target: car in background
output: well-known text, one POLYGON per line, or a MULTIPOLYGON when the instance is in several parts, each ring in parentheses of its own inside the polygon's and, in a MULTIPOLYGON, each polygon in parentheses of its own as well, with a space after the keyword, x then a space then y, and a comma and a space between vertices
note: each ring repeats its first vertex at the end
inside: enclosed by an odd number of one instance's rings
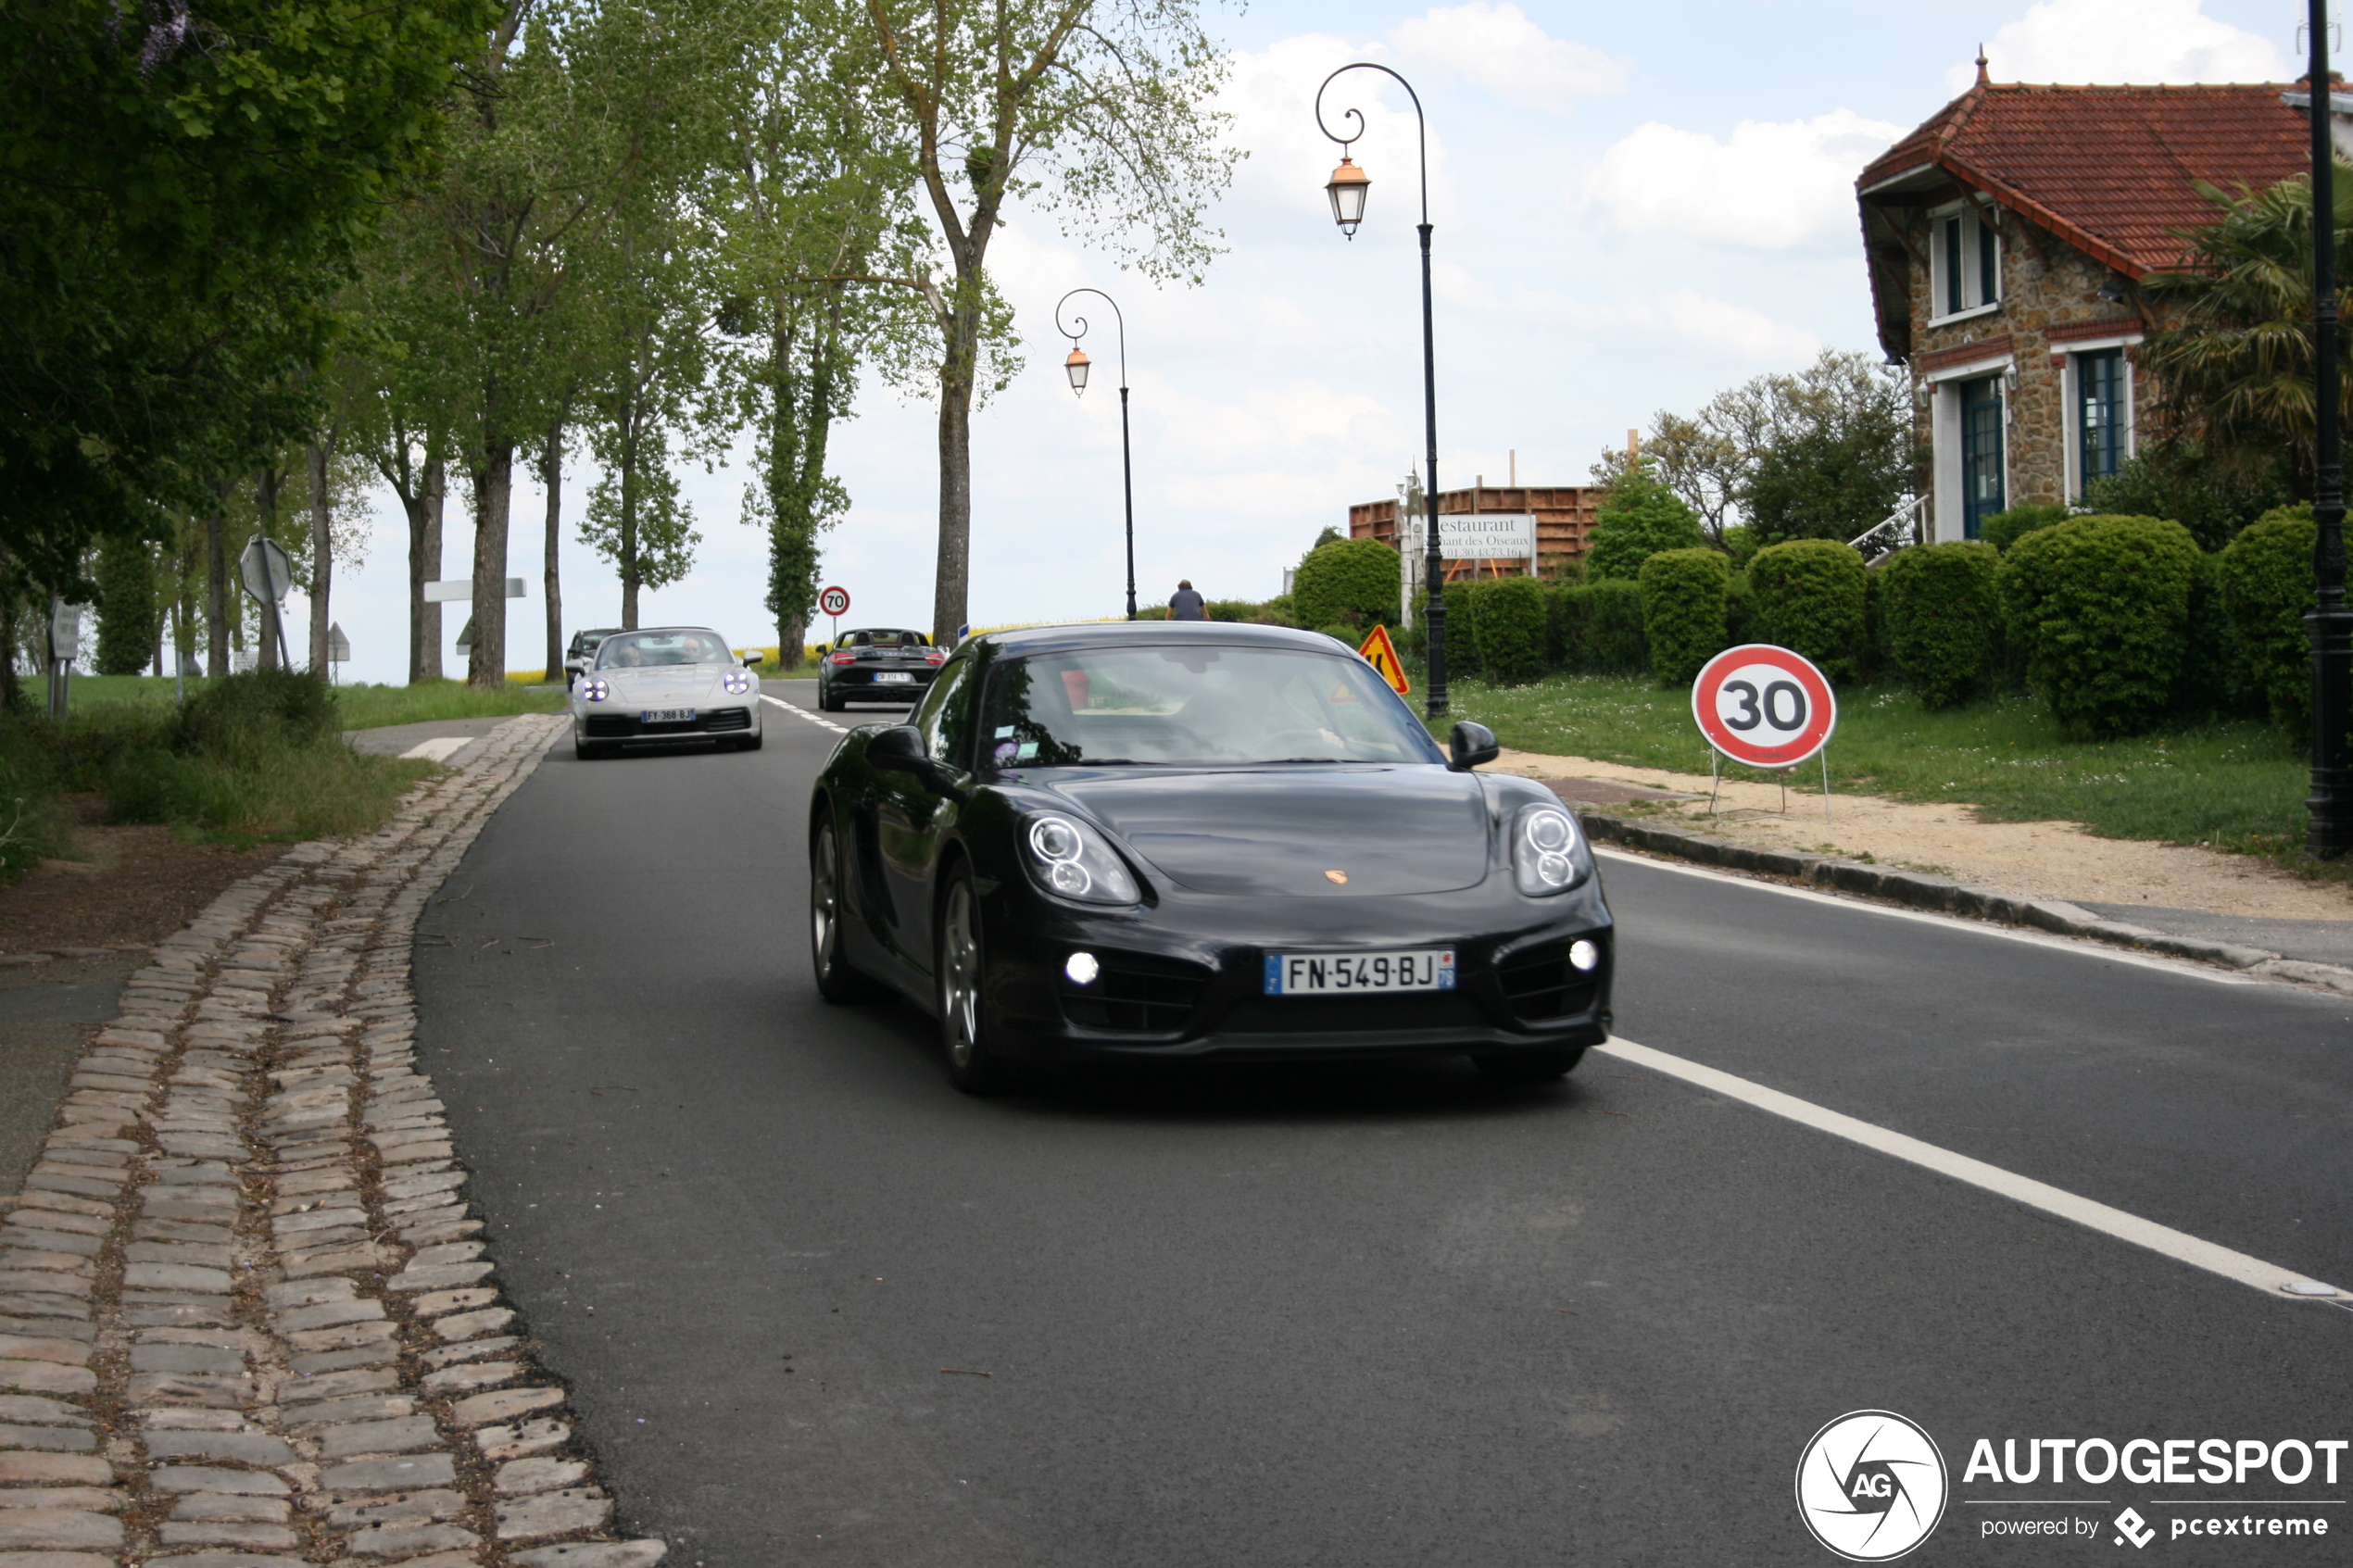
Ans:
POLYGON ((988 1092, 1027 1064, 1109 1059, 1340 1059, 1466 1054, 1491 1081, 1525 1085, 1558 1079, 1609 1032, 1614 928, 1593 856, 1573 814, 1540 782, 1472 771, 1499 754, 1491 731, 1462 721, 1445 752, 1365 659, 1321 633, 1240 623, 1141 621, 988 633, 960 646, 907 725, 862 725, 846 734, 813 785, 808 827, 812 967, 820 995, 835 1002, 896 990, 937 1019, 950 1078, 968 1093, 988 1092))
POLYGON ((598 647, 605 638, 615 633, 621 628, 606 628, 575 631, 569 645, 564 661, 567 690, 571 688, 593 662, 598 647))
POLYGON ((841 711, 850 700, 912 704, 920 700, 949 657, 925 633, 908 629, 859 629, 842 633, 818 665, 819 706, 824 711, 841 711))
POLYGON ((716 632, 707 628, 672 627, 608 632, 573 690, 570 703, 576 756, 584 759, 613 756, 631 746, 711 740, 723 749, 758 750, 763 738, 758 681, 744 666, 759 658, 740 659, 716 632))

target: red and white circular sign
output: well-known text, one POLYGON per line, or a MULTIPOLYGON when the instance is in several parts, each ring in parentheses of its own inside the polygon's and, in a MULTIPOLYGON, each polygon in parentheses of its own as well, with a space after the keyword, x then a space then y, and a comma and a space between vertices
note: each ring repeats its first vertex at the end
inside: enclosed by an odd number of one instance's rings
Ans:
POLYGON ((850 597, 845 590, 836 586, 828 586, 821 590, 818 599, 819 609, 830 617, 837 617, 847 613, 850 605, 850 597))
POLYGON ((1730 759, 1759 768, 1784 768, 1806 760, 1826 745, 1836 723, 1836 699, 1828 681, 1809 660, 1791 650, 1769 645, 1744 645, 1720 652, 1703 668, 1692 687, 1692 711, 1699 728, 1710 744, 1730 759))

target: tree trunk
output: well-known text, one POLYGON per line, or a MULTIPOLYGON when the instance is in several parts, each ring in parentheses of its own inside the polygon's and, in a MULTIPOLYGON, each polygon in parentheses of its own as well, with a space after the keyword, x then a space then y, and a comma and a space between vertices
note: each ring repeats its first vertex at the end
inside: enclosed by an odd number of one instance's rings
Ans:
POLYGON ((635 489, 636 465, 635 432, 631 414, 624 413, 620 461, 621 496, 620 544, 618 563, 623 590, 623 629, 635 630, 638 628, 640 572, 635 489))
POLYGON ((473 486, 476 508, 472 610, 474 632, 470 654, 468 684, 495 690, 505 685, 506 572, 514 449, 510 443, 492 443, 482 455, 482 466, 475 470, 473 486))
POLYGON ((225 495, 219 495, 205 518, 207 561, 207 649, 206 672, 208 678, 223 678, 230 672, 229 644, 230 632, 225 541, 225 495))
POLYGON ((959 288, 946 325, 947 345, 943 358, 938 439, 939 458, 939 518, 933 633, 935 643, 943 647, 954 646, 958 629, 968 622, 969 538, 971 516, 970 424, 979 331, 979 282, 976 265, 973 283, 959 288))
MULTIPOLYGON (((0 708, 13 712, 19 708, 22 696, 16 663, 19 642, 18 612, 19 600, 17 591, 5 585, 5 576, 0 576, 0 708)), ((5 559, 5 552, 0 552, 0 559, 5 559)))
POLYGON ((549 684, 564 684, 564 646, 560 571, 560 510, 564 423, 560 417, 546 436, 542 468, 547 495, 544 558, 544 588, 546 603, 547 659, 544 679, 549 684))
POLYGON ((312 673, 330 671, 329 629, 331 624, 332 546, 330 508, 328 494, 328 452, 325 445, 313 441, 307 453, 311 494, 312 583, 309 598, 309 660, 312 673))
POLYGON ((410 683, 445 679, 443 654, 443 605, 424 600, 422 583, 441 580, 444 568, 444 531, 447 477, 446 464, 437 457, 426 462, 418 508, 411 512, 411 654, 410 683))
POLYGON ((806 616, 795 614, 779 624, 780 641, 779 660, 782 670, 799 671, 806 657, 807 633, 806 616))
MULTIPOLYGON (((265 466, 258 479, 258 537, 274 541, 278 529, 278 504, 281 475, 273 462, 265 466)), ((279 666, 281 651, 271 634, 272 627, 279 625, 280 606, 264 602, 258 606, 257 669, 274 671, 279 666)))

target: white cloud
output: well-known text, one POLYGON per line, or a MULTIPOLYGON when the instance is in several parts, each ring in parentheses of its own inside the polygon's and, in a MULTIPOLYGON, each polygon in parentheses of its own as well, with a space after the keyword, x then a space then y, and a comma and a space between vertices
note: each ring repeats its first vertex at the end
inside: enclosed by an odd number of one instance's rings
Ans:
MULTIPOLYGON (((1991 77, 1997 82, 2170 83, 2283 81, 2296 74, 2273 41, 2203 14, 2203 0, 2041 0, 2018 19, 1998 30, 1985 46, 1991 77)), ((1946 77, 1956 94, 1974 81, 1975 67, 1957 65, 1946 77)))
POLYGON ((1472 0, 1461 6, 1434 8, 1424 16, 1403 21, 1390 35, 1402 53, 1440 65, 1512 104, 1560 111, 1574 98, 1611 94, 1623 90, 1628 73, 1627 63, 1577 42, 1554 38, 1513 4, 1490 5, 1486 0, 1472 0))
POLYGON ((1852 239, 1855 178, 1866 165, 1903 134, 1903 128, 1839 109, 1806 121, 1740 121, 1728 140, 1653 121, 1642 126, 1609 147, 1581 184, 1578 205, 1603 213, 1612 226, 1625 232, 1667 235, 1768 250, 1785 250, 1836 232, 1852 239))

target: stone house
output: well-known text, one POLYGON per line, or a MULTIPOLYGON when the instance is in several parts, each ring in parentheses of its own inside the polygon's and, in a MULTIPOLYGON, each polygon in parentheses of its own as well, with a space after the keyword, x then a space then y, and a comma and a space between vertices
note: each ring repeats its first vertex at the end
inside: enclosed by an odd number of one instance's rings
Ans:
POLYGON ((2259 189, 2309 170, 2309 132, 2299 88, 2274 84, 2197 86, 2048 86, 1989 82, 1982 57, 1976 83, 1864 170, 1856 186, 1879 338, 1890 359, 1911 367, 1919 439, 1927 452, 1925 538, 1975 538, 1982 519, 2015 504, 2078 503, 2089 483, 2132 456, 2152 398, 2133 350, 2158 322, 2139 292, 2142 279, 2181 263, 2187 233, 2213 220, 2197 183, 2259 189))

